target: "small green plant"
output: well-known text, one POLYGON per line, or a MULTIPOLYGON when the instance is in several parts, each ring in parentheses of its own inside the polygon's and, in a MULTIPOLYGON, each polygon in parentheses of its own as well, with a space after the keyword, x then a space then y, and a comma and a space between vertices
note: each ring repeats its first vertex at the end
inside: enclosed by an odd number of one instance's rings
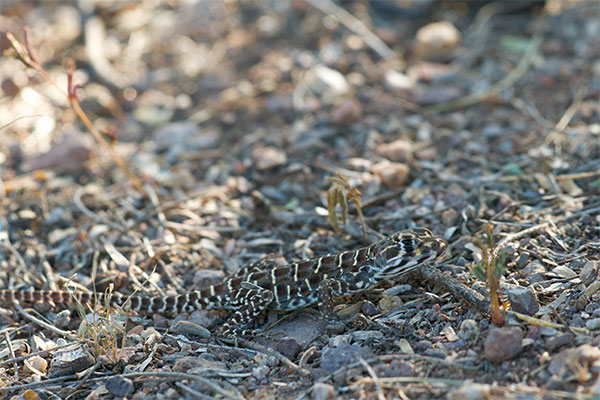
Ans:
POLYGON ((470 268, 470 272, 478 279, 487 283, 490 291, 490 312, 493 323, 497 326, 502 326, 504 322, 510 304, 500 299, 500 280, 504 271, 506 259, 506 253, 502 251, 495 252, 495 242, 493 238, 493 225, 487 224, 483 226, 484 232, 484 239, 475 244, 482 252, 482 260, 478 263, 470 268))
POLYGON ((361 195, 362 195, 359 189, 350 185, 350 183, 339 173, 334 177, 326 177, 326 179, 333 183, 327 192, 327 199, 329 222, 336 232, 340 233, 341 231, 336 211, 336 207, 339 203, 341 210, 342 222, 344 226, 347 222, 348 208, 348 200, 354 203, 356 207, 359 220, 363 231, 363 235, 366 241, 366 226, 362 212, 361 195))

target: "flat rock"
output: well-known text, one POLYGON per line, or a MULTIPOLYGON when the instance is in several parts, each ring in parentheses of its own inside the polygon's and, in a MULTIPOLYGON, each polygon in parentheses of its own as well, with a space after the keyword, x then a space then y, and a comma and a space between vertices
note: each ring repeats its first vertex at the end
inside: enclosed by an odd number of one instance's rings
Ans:
POLYGON ((203 338, 209 338, 211 335, 209 330, 202 326, 198 324, 188 321, 178 321, 172 326, 172 330, 174 333, 178 333, 186 335, 192 335, 197 336, 203 338))
POLYGON ((65 173, 82 172, 85 162, 88 162, 93 145, 91 139, 81 134, 67 134, 64 139, 53 146, 49 151, 31 156, 25 160, 22 166, 23 171, 31 171, 39 169, 49 169, 61 173, 65 173))
POLYGON ((600 318, 591 318, 593 319, 589 319, 586 323, 586 327, 591 330, 593 330, 600 329, 600 318))
POLYGON ((321 360, 321 367, 328 372, 333 372, 358 360, 359 357, 368 358, 368 351, 364 348, 355 344, 352 345, 348 344, 341 344, 340 346, 333 348, 328 346, 323 349, 321 360))
POLYGON ((415 372, 415 365, 411 361, 393 360, 388 363, 380 363, 373 367, 376 372, 376 375, 380 377, 391 377, 412 376, 415 372))
POLYGON ((86 351, 83 349, 82 345, 73 345, 59 350, 54 353, 51 363, 48 376, 52 378, 69 375, 82 371, 93 365, 93 361, 86 351))
POLYGON ((327 322, 321 318, 315 319, 315 317, 304 313, 299 315, 295 318, 281 322, 270 331, 274 334, 281 333, 285 335, 295 339, 300 345, 305 346, 312 342, 326 332, 327 322))

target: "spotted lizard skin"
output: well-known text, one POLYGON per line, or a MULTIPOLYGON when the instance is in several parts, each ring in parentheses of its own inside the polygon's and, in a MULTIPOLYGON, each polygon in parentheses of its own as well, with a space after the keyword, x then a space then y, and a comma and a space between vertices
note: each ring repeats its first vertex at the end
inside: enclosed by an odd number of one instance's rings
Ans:
MULTIPOLYGON (((220 283, 206 288, 172 296, 133 295, 128 297, 114 292, 109 298, 109 304, 128 310, 147 313, 175 314, 200 309, 227 309, 235 311, 219 330, 219 334, 227 336, 237 335, 250 336, 258 334, 256 330, 244 329, 264 309, 290 311, 318 303, 321 313, 329 319, 335 319, 332 310, 332 298, 358 293, 376 286, 379 282, 403 275, 426 263, 435 261, 442 255, 446 246, 445 242, 423 227, 399 232, 359 249, 326 255, 280 266, 269 260, 261 260, 246 267, 227 277, 220 283)), ((93 304, 103 303, 105 296, 77 292, 36 290, 32 291, 18 290, 0 290, 0 302, 41 302, 93 304)))

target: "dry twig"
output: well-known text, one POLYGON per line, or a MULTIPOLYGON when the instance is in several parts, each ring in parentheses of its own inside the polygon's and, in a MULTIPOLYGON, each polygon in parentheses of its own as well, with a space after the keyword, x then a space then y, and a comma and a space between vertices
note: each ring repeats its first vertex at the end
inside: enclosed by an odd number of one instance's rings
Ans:
POLYGON ((345 26, 357 35, 382 58, 386 60, 392 59, 395 55, 393 50, 391 49, 362 22, 347 11, 330 0, 307 0, 311 5, 326 14, 331 14, 345 26))
POLYGON ((39 63, 32 48, 28 40, 28 32, 25 28, 25 47, 16 39, 12 33, 8 32, 6 36, 18 57, 25 65, 35 70, 41 75, 53 86, 66 96, 72 108, 89 131, 100 144, 111 156, 114 162, 124 171, 138 191, 147 199, 148 195, 138 179, 129 169, 121 158, 96 129, 93 125, 88 117, 80 106, 76 92, 80 85, 73 83, 73 74, 76 66, 71 61, 68 72, 68 87, 66 92, 58 86, 39 63))

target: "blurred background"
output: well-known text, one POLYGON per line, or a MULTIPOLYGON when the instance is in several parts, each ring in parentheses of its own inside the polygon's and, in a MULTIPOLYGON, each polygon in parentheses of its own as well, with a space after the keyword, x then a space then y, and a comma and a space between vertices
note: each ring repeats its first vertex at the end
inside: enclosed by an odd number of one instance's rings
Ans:
MULTIPOLYGON (((287 174, 301 174, 317 163, 373 173, 376 179, 359 178, 371 195, 378 192, 382 183, 389 188, 403 187, 422 172, 413 170, 412 158, 426 162, 428 169, 464 175, 499 172, 504 169, 543 173, 563 168, 573 171, 598 155, 597 107, 599 63, 597 5, 590 1, 341 1, 176 1, 3 1, 1 7, 2 45, 0 123, 2 128, 0 173, 5 178, 39 169, 83 175, 106 156, 93 142, 68 106, 67 99, 41 77, 12 57, 5 33, 10 32, 23 41, 23 27, 29 27, 29 41, 50 77, 65 90, 67 61, 76 60, 75 80, 84 111, 140 173, 167 185, 179 185, 187 191, 201 181, 222 183, 233 174, 263 179, 261 171, 269 171, 270 179, 280 180, 287 174), (584 103, 567 131, 552 129, 577 94, 584 103), (474 93, 485 95, 472 106, 436 107, 474 93), (493 86, 510 75, 524 57, 527 64, 501 92, 493 86), (393 162, 378 169, 370 153, 393 162), (470 168, 474 158, 483 157, 491 164, 470 168), (590 121, 594 132, 576 127, 590 121), (394 177, 384 176, 391 167, 394 177)), ((266 193, 281 205, 304 193, 304 185, 266 193)))

